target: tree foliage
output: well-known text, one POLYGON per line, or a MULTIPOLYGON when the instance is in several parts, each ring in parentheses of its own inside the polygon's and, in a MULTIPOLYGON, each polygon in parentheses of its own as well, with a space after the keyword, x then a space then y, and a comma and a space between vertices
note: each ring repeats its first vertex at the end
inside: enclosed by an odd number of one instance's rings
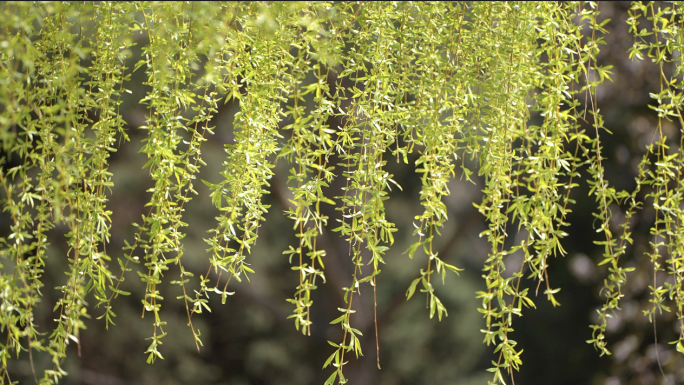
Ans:
POLYGON ((181 288, 188 324, 198 349, 202 346, 201 331, 193 325, 193 315, 210 309, 207 298, 216 294, 226 301, 230 280, 250 279, 250 252, 269 206, 263 202, 277 160, 289 163, 290 208, 286 212, 298 241, 283 251, 299 276, 291 297, 293 325, 304 334, 311 334, 311 292, 325 281, 325 251, 316 242, 328 225, 347 241, 354 270, 343 296, 347 305, 331 323, 342 327, 342 341, 330 341, 332 351, 323 368, 333 367, 326 384, 345 383, 344 367, 352 354, 363 355, 354 320, 354 301, 364 287, 374 291, 396 228, 385 216, 385 203, 392 188, 402 189, 385 167, 392 157, 408 165, 408 154, 417 154, 414 171, 420 175, 423 213, 415 217, 414 241, 406 254, 426 259, 405 293, 408 300, 419 290, 427 297, 430 318, 448 315, 434 283, 462 270, 444 261, 432 246, 448 216, 443 202, 450 178, 484 177, 481 201, 473 203, 489 225, 482 234, 491 245, 482 270, 487 289, 480 291, 484 341, 499 357, 491 363, 492 384, 502 383, 522 365, 521 350, 512 338, 514 320, 534 304, 530 288, 521 286, 524 277, 531 279, 554 306, 559 305, 547 270, 552 257, 565 255, 566 218, 573 206, 572 189, 584 180, 596 202, 594 227, 609 271, 601 291, 605 299, 589 342, 602 354, 611 354, 605 341, 607 320, 618 309, 630 268, 623 263, 632 241, 630 220, 645 203, 655 208, 650 255, 653 268, 649 321, 660 311, 674 311, 681 326, 675 348, 684 354, 684 213, 682 209, 684 147, 669 148, 661 123, 671 119, 682 125, 682 4, 661 5, 633 3, 628 21, 635 40, 628 54, 636 60, 651 59, 659 69, 660 91, 651 95, 659 122, 641 160, 634 191, 619 191, 609 185, 603 164, 602 145, 606 131, 596 96, 597 87, 611 76, 611 66, 600 65, 597 59, 608 19, 600 21, 598 4, 592 2, 358 3, 8 3, 0 12, 0 84, 3 210, 12 220, 2 239, 1 326, 7 337, 0 345, 2 379, 11 382, 6 366, 13 354, 49 354, 54 366, 42 374, 41 383, 55 383, 66 374, 60 365, 91 314, 113 325, 115 297, 128 294, 120 286, 136 263, 144 267, 139 277, 146 286, 141 309, 152 316, 153 332, 146 352, 148 364, 163 356, 164 327, 162 282, 167 279, 181 288), (129 140, 119 106, 130 92, 126 87, 133 71, 145 71, 147 94, 138 102, 147 106, 143 149, 151 184, 147 213, 135 224, 136 234, 125 246, 125 258, 113 262, 107 250, 112 222, 108 203, 113 182, 107 159, 129 140), (183 267, 184 205, 195 196, 196 177, 203 163, 201 145, 214 134, 211 124, 220 102, 238 100, 232 143, 226 146, 220 181, 204 181, 218 213, 214 227, 207 232, 207 272, 197 277, 183 267), (69 265, 51 329, 39 330, 34 323, 34 310, 40 301, 49 240, 46 233, 57 226, 65 226, 69 265), (616 202, 626 208, 621 232, 615 234, 609 226, 616 202), (508 257, 517 251, 525 254, 521 266, 511 275, 503 275, 508 257), (147 36, 139 61, 133 63, 133 33, 147 36), (336 225, 329 222, 320 205, 334 205, 343 218, 336 225), (324 191, 335 178, 343 179, 343 196, 326 196, 324 191), (668 282, 657 281, 659 270, 670 276, 668 282), (200 288, 192 293, 188 282, 197 282, 200 288), (92 308, 85 301, 90 294, 96 302, 92 308), (331 127, 331 116, 344 123, 331 127))

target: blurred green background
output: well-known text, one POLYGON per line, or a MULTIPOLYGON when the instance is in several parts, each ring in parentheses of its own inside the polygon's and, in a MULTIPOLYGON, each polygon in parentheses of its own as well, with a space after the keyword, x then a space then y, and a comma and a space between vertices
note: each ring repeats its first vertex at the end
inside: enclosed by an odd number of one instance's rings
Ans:
MULTIPOLYGON (((103 321, 95 319, 104 309, 94 309, 81 337, 80 358, 76 346, 70 347, 65 384, 121 385, 128 384, 274 384, 322 384, 331 372, 320 369, 333 348, 325 341, 341 338, 339 325, 329 325, 343 303, 341 287, 350 285, 352 267, 347 244, 331 231, 324 234, 318 244, 329 252, 325 260, 327 282, 314 291, 311 336, 303 336, 287 318, 292 309, 286 301, 295 290, 297 275, 281 252, 296 242, 291 221, 283 215, 289 196, 285 176, 291 165, 279 159, 266 201, 272 205, 259 232, 259 238, 248 260, 255 272, 249 283, 232 281, 229 290, 237 292, 223 306, 215 295, 210 300, 212 312, 195 315, 192 320, 201 331, 204 348, 196 351, 183 303, 173 298, 180 294, 178 286, 165 284, 162 314, 168 323, 161 351, 165 359, 148 366, 144 354, 152 328, 151 315, 141 319, 143 286, 135 272, 129 273, 121 288, 134 294, 115 300, 116 324, 106 332, 103 321)), ((412 261, 404 252, 412 242, 413 217, 423 211, 419 203, 420 180, 413 170, 413 157, 408 165, 390 160, 387 167, 404 191, 393 190, 387 203, 387 218, 397 224, 396 243, 387 253, 378 282, 377 299, 381 370, 377 370, 370 285, 355 307, 354 321, 363 334, 364 357, 351 359, 345 371, 353 385, 446 384, 486 384, 493 348, 483 345, 483 324, 474 292, 485 289, 480 270, 489 250, 486 241, 477 236, 486 226, 472 203, 481 200, 481 180, 473 184, 457 178, 450 184, 451 196, 446 199, 449 219, 436 246, 442 259, 466 270, 458 277, 452 275, 436 288, 450 315, 444 320, 430 319, 422 295, 405 301, 405 291, 425 262, 418 254, 412 261)), ((634 224, 634 243, 622 263, 639 268, 630 274, 621 311, 609 324, 608 343, 614 355, 601 357, 586 341, 592 337, 590 328, 601 300, 598 289, 608 271, 595 267, 602 250, 592 242, 599 239, 592 226, 595 203, 584 183, 571 194, 578 201, 569 220, 571 224, 564 245, 569 255, 552 260, 549 274, 554 286, 563 288, 557 297, 562 305, 554 309, 541 295, 536 299, 537 309, 527 309, 521 319, 515 319, 513 337, 524 350, 522 367, 515 377, 517 384, 647 384, 684 383, 684 358, 666 343, 674 338, 673 313, 658 317, 658 345, 654 344, 654 330, 640 311, 648 307, 648 289, 653 272, 647 256, 648 231, 656 215, 647 203, 634 224), (665 376, 657 366, 657 351, 665 376)), ((598 87, 598 104, 613 135, 602 135, 608 181, 618 189, 633 190, 636 167, 656 121, 648 94, 658 89, 656 66, 649 62, 628 60, 627 51, 633 41, 626 23, 629 2, 600 3, 601 16, 612 19, 600 60, 614 66, 613 82, 598 87)), ((110 160, 115 182, 108 207, 114 212, 111 243, 107 248, 112 258, 121 258, 124 239, 133 239, 132 223, 140 220, 151 184, 144 165, 147 160, 139 151, 147 131, 136 129, 145 123, 146 106, 135 104, 145 94, 144 73, 138 70, 126 85, 134 94, 122 108, 131 141, 122 144, 110 160)), ((213 226, 217 211, 210 202, 208 189, 199 179, 217 183, 225 155, 223 145, 232 141, 232 122, 239 105, 228 101, 212 121, 216 131, 201 148, 206 164, 194 185, 199 193, 186 207, 185 268, 195 274, 194 288, 209 264, 204 232, 213 226)), ((50 256, 45 275, 44 304, 35 318, 43 331, 53 327, 52 307, 59 292, 51 289, 64 283, 66 259, 65 227, 57 227, 52 233, 50 256)), ((33 382, 26 354, 9 366, 12 374, 21 384, 33 382)), ((673 149, 678 145, 680 129, 668 122, 664 128, 673 149)), ((38 371, 48 366, 48 356, 34 356, 38 371)), ((326 193, 329 197, 340 195, 339 177, 326 193)), ((330 206, 324 208, 332 223, 340 214, 330 206)), ((620 209, 614 206, 614 231, 621 222, 620 209)), ((522 255, 510 255, 510 266, 520 266, 522 255)), ((172 268, 165 277, 167 283, 179 276, 172 268)), ((145 35, 136 35, 138 46, 146 44, 145 35)))

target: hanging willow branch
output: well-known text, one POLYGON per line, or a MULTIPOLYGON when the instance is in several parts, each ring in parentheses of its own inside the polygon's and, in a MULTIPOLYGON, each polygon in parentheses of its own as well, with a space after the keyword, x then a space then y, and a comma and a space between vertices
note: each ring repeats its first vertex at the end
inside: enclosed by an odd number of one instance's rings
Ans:
POLYGON ((584 180, 596 201, 595 226, 609 272, 601 292, 605 298, 590 342, 603 354, 610 354, 605 339, 607 320, 619 306, 629 271, 621 260, 631 243, 630 220, 645 202, 639 200, 644 189, 655 210, 650 256, 653 266, 652 307, 644 312, 652 323, 657 312, 674 310, 681 327, 676 349, 684 354, 684 214, 682 210, 684 146, 670 152, 662 127, 663 120, 672 120, 684 127, 681 54, 684 44, 682 5, 661 8, 634 2, 628 22, 636 40, 629 57, 652 59, 659 71, 660 89, 651 93, 658 122, 639 168, 634 192, 616 191, 606 179, 602 143, 606 135, 595 90, 612 72, 597 61, 607 20, 601 21, 597 3, 474 2, 282 3, 9 3, 0 11, 0 119, 2 208, 11 223, 1 239, 0 326, 7 338, 0 342, 1 378, 10 382, 7 359, 22 352, 51 355, 53 368, 44 371, 41 384, 55 384, 67 373, 61 367, 70 343, 79 344, 79 332, 92 311, 84 298, 92 293, 108 326, 115 318, 113 298, 128 294, 120 288, 133 264, 142 263, 142 314, 153 313, 148 363, 163 357, 162 282, 178 284, 197 349, 202 343, 192 315, 210 310, 207 298, 213 292, 226 301, 229 281, 249 279, 252 250, 269 206, 263 202, 277 160, 289 161, 290 207, 286 212, 298 241, 283 252, 299 275, 290 301, 295 328, 311 335, 312 290, 325 281, 325 251, 317 240, 329 225, 320 204, 334 205, 342 214, 335 230, 347 241, 354 269, 343 291, 346 305, 332 324, 340 324, 343 336, 323 366, 335 366, 325 384, 348 382, 343 370, 351 354, 363 355, 353 309, 366 283, 375 292, 384 257, 394 241, 395 225, 386 218, 385 203, 392 188, 400 188, 386 168, 391 157, 408 164, 409 154, 416 154, 415 171, 420 175, 423 212, 415 217, 414 241, 407 251, 409 259, 424 254, 427 260, 405 292, 409 300, 418 290, 426 295, 430 318, 447 316, 434 279, 462 269, 445 262, 432 246, 447 220, 446 198, 451 177, 473 177, 464 159, 475 159, 484 183, 481 202, 474 204, 488 222, 484 235, 491 245, 482 270, 487 289, 479 292, 485 344, 496 346, 492 385, 501 383, 522 365, 522 351, 513 338, 513 323, 526 307, 535 307, 529 288, 521 285, 526 272, 553 305, 558 306, 548 269, 554 257, 565 255, 566 219, 572 208, 571 190, 584 180), (120 108, 133 71, 145 72, 147 92, 139 103, 147 105, 142 149, 151 183, 148 208, 125 247, 124 258, 113 264, 107 249, 111 228, 109 156, 128 140, 120 108), (212 119, 222 99, 238 101, 239 105, 219 182, 204 181, 219 215, 207 238, 207 272, 197 278, 183 267, 184 206, 195 196, 194 180, 204 162, 200 146, 213 135, 212 119), (32 317, 42 294, 49 230, 65 225, 69 266, 50 329, 39 331, 32 317), (616 202, 627 206, 621 234, 613 234, 609 226, 616 202), (330 198, 323 192, 335 178, 342 178, 344 195, 330 198), (503 274, 513 253, 524 255, 514 274, 503 274), (130 63, 136 34, 142 51, 138 64, 130 63), (187 283, 196 279, 201 287, 192 294, 187 283), (669 282, 658 281, 660 271, 671 277, 669 282))

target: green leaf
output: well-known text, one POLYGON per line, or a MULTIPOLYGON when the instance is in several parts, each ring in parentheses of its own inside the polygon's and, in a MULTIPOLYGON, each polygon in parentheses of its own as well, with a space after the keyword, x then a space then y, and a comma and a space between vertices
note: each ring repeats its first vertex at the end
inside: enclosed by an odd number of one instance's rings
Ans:
POLYGON ((418 278, 414 279, 410 285, 406 293, 407 299, 407 300, 411 298, 415 291, 417 285, 421 280, 422 276, 418 278))

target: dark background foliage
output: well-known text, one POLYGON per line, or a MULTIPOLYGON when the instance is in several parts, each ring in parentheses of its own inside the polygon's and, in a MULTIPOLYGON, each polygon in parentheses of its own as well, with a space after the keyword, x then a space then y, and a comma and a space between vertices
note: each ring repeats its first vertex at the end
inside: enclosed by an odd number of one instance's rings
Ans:
MULTIPOLYGON (((178 286, 167 285, 163 313, 169 323, 161 351, 165 359, 148 366, 144 355, 151 326, 150 318, 140 319, 143 285, 132 271, 121 288, 134 294, 114 301, 117 317, 107 332, 102 320, 93 319, 105 310, 95 309, 78 346, 72 345, 65 368, 70 374, 63 383, 108 385, 139 384, 322 384, 328 374, 320 369, 331 350, 326 340, 339 340, 340 328, 329 324, 343 304, 341 287, 349 284, 352 269, 347 243, 331 232, 324 233, 320 247, 327 249, 326 266, 327 283, 314 292, 311 336, 302 336, 287 318, 291 306, 287 303, 298 276, 282 252, 295 239, 291 221, 283 215, 290 193, 286 186, 287 162, 282 158, 277 165, 266 200, 271 206, 250 258, 255 273, 249 282, 230 282, 236 292, 223 306, 215 295, 210 299, 212 311, 192 317, 206 346, 196 351, 182 302, 174 300, 178 286)), ((381 371, 376 366, 372 293, 366 292, 355 308, 365 356, 352 360, 346 370, 352 384, 483 384, 492 377, 485 370, 494 356, 491 347, 484 346, 480 330, 484 325, 474 293, 485 288, 480 272, 489 246, 477 235, 485 229, 483 218, 471 204, 480 199, 480 186, 457 178, 450 183, 452 195, 445 200, 450 216, 437 245, 444 260, 465 269, 458 278, 452 277, 436 288, 450 315, 440 322, 429 319, 424 297, 418 295, 407 302, 404 295, 420 264, 403 253, 410 244, 413 217, 421 212, 418 198, 420 182, 411 165, 388 161, 388 168, 404 191, 393 190, 387 203, 387 217, 397 225, 396 243, 387 253, 377 292, 381 371)), ((608 340, 614 355, 601 357, 586 341, 592 336, 589 328, 602 301, 597 288, 608 271, 595 265, 601 258, 601 249, 592 243, 599 238, 592 225, 595 203, 585 184, 571 193, 577 202, 570 217, 569 237, 563 240, 568 256, 550 260, 550 280, 563 290, 556 296, 562 305, 556 309, 541 296, 515 327, 514 336, 524 351, 522 368, 515 378, 517 384, 641 384, 684 383, 684 358, 665 343, 655 343, 653 327, 641 311, 647 306, 651 267, 644 253, 648 246, 648 229, 654 217, 653 208, 640 211, 634 228, 635 241, 624 264, 641 268, 630 274, 621 313, 608 324, 608 340), (660 374, 657 357, 665 375, 660 374)), ((627 28, 629 2, 600 3, 601 16, 612 19, 600 59, 614 66, 613 83, 606 82, 597 89, 598 104, 612 133, 602 137, 608 181, 618 189, 633 189, 637 164, 649 139, 647 132, 656 123, 648 93, 657 89, 657 67, 650 62, 628 60, 627 51, 634 41, 627 28)), ((122 144, 111 160, 114 183, 109 206, 113 213, 112 238, 108 250, 113 258, 121 257, 124 240, 134 237, 129 223, 140 220, 151 184, 144 168, 146 156, 138 152, 146 132, 137 128, 144 124, 146 106, 130 104, 121 106, 131 140, 122 144)), ((186 205, 185 268, 198 276, 206 270, 207 257, 204 231, 212 227, 217 213, 208 196, 208 187, 198 183, 199 196, 186 205)), ((206 164, 198 178, 216 182, 224 156, 223 145, 232 140, 232 120, 239 106, 228 101, 214 118, 215 134, 201 147, 206 164)), ((48 263, 44 304, 54 303, 59 292, 51 289, 63 282, 66 261, 48 263)), ((658 318, 657 341, 673 340, 672 313, 658 318)), ((28 361, 10 364, 13 376, 22 383, 33 381, 28 361)), ((138 70, 127 84, 138 101, 145 92, 144 73, 138 70)), ((37 317, 38 325, 52 325, 51 309, 42 306, 37 317)), ((680 130, 671 124, 664 127, 676 147, 680 130)), ((50 254, 66 255, 65 243, 53 241, 50 254)), ((35 356, 37 370, 47 366, 46 357, 35 356)), ((333 183, 326 195, 339 195, 340 186, 333 183)), ((58 241, 66 228, 56 227, 52 235, 58 241)), ((325 207, 332 221, 340 215, 331 207, 325 207)), ((619 207, 614 207, 615 230, 620 222, 619 207)), ((137 35, 142 45, 146 35, 137 35)))

